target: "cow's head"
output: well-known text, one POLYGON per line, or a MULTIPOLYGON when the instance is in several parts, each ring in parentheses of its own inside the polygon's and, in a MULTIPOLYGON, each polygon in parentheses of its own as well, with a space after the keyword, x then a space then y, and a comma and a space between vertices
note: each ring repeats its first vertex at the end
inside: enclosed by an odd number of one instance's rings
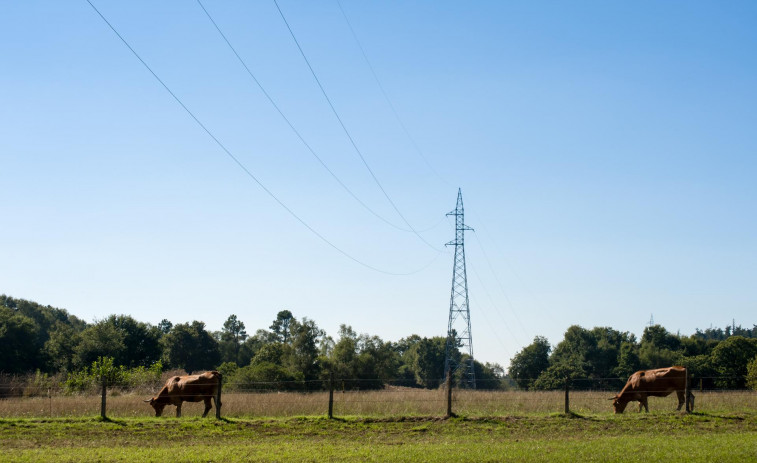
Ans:
POLYGON ((146 400, 144 401, 148 403, 154 408, 156 417, 160 417, 166 404, 163 402, 158 401, 156 398, 151 398, 150 400, 146 400))
POLYGON ((617 414, 622 414, 624 411, 628 403, 628 401, 621 401, 619 400, 619 396, 616 396, 611 398, 608 400, 613 400, 614 413, 617 414))

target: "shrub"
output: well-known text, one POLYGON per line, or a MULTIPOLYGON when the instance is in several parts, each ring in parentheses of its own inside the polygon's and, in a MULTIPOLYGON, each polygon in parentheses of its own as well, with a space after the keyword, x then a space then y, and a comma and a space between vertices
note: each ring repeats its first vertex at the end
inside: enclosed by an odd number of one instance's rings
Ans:
POLYGON ((753 390, 757 390, 757 356, 751 360, 748 364, 747 369, 747 386, 753 390))

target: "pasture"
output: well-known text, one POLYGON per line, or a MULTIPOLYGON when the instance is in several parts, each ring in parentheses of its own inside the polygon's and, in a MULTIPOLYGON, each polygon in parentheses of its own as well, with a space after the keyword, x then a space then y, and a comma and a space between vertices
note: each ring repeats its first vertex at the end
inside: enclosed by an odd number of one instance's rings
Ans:
POLYGON ((6 462, 40 461, 214 461, 521 461, 608 461, 641 462, 700 461, 741 462, 757 460, 757 395, 752 392, 697 392, 697 411, 687 415, 675 411, 675 397, 649 399, 651 413, 612 415, 607 392, 571 392, 571 414, 559 413, 564 403, 563 392, 455 391, 453 408, 458 418, 443 419, 444 398, 442 391, 396 389, 383 391, 335 393, 333 421, 326 418, 327 393, 237 393, 224 395, 223 419, 201 418, 202 404, 185 404, 182 419, 174 419, 172 407, 163 418, 150 417, 152 409, 142 401, 143 395, 111 394, 108 398, 109 419, 98 419, 100 396, 77 396, 23 397, 0 400, 0 449, 6 462))
MULTIPOLYGON (((385 418, 442 416, 446 411, 446 396, 443 390, 390 387, 383 390, 334 392, 334 416, 385 418)), ((563 391, 487 391, 453 390, 453 414, 469 417, 483 417, 521 415, 541 415, 564 412, 565 395, 563 391)), ((228 418, 286 417, 301 416, 322 416, 328 413, 328 392, 274 392, 253 393, 223 393, 222 416, 228 418)), ((101 402, 100 395, 66 395, 52 391, 47 395, 32 397, 14 397, 0 400, 0 418, 61 418, 94 416, 99 414, 101 402)), ((695 411, 705 413, 757 413, 757 391, 694 391, 696 396, 695 411)), ((154 392, 147 391, 123 393, 109 390, 107 400, 107 416, 113 418, 133 418, 154 416, 152 408, 144 403, 154 392)), ((570 391, 570 412, 602 416, 613 412, 608 398, 614 396, 615 391, 570 391)), ((674 411, 677 403, 674 394, 664 398, 650 398, 650 411, 674 411)), ((201 403, 186 403, 182 410, 185 417, 200 416, 203 409, 201 403)), ((169 405, 165 412, 165 416, 174 416, 175 408, 169 405)), ((626 410, 626 414, 637 412, 633 402, 626 410)))
POLYGON ((445 461, 548 461, 699 462, 753 462, 757 453, 757 414, 731 415, 705 414, 682 415, 670 412, 646 414, 590 416, 571 415, 515 416, 483 419, 463 418, 444 419, 424 418, 383 419, 355 418, 329 420, 321 417, 267 419, 127 418, 102 421, 95 418, 43 419, 0 419, 0 449, 7 462, 49 461, 64 462, 97 461, 193 462, 274 461, 445 461))

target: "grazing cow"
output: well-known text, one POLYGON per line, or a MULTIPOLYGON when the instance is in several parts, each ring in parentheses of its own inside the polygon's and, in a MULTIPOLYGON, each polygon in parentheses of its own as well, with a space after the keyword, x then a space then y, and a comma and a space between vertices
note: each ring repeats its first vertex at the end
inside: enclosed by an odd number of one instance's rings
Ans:
MULTIPOLYGON (((637 371, 630 376, 625 386, 619 394, 612 398, 615 413, 622 413, 630 401, 639 401, 639 413, 643 408, 649 412, 647 399, 649 396, 658 397, 665 397, 675 391, 678 398, 678 411, 684 405, 687 375, 686 368, 681 366, 673 366, 665 368, 637 371)), ((694 397, 689 390, 689 397, 690 411, 694 406, 694 397)))
POLYGON ((218 410, 221 405, 217 399, 217 393, 221 378, 221 374, 217 371, 210 371, 196 375, 174 376, 168 380, 158 395, 158 396, 146 401, 155 409, 155 416, 160 417, 165 406, 170 404, 176 406, 176 416, 180 418, 182 402, 195 402, 204 401, 205 405, 205 409, 202 416, 205 417, 211 408, 211 399, 212 397, 218 410))

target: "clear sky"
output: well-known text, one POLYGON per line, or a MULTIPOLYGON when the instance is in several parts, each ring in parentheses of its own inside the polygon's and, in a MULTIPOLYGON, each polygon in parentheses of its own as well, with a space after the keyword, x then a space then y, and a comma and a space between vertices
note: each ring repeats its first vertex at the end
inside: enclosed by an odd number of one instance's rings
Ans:
POLYGON ((180 100, 254 177, 300 219, 295 218, 234 162, 152 76, 85 0, 5 2, 0 15, 0 292, 66 309, 89 322, 120 312, 146 322, 203 320, 214 331, 233 313, 252 331, 268 327, 280 309, 314 320, 333 337, 341 323, 391 341, 412 334, 443 336, 446 330, 451 287, 453 223, 446 218, 461 187, 466 209, 466 247, 474 355, 480 360, 504 364, 538 334, 557 344, 568 325, 608 326, 640 335, 651 317, 672 332, 757 323, 757 129, 757 4, 751 1, 587 2, 408 2, 340 1, 321 1, 278 0, 285 17, 364 160, 399 211, 423 238, 397 228, 408 228, 377 185, 332 112, 273 1, 202 2, 257 79, 312 150, 347 188, 391 227, 360 205, 315 158, 252 80, 196 1, 91 1, 180 100))

